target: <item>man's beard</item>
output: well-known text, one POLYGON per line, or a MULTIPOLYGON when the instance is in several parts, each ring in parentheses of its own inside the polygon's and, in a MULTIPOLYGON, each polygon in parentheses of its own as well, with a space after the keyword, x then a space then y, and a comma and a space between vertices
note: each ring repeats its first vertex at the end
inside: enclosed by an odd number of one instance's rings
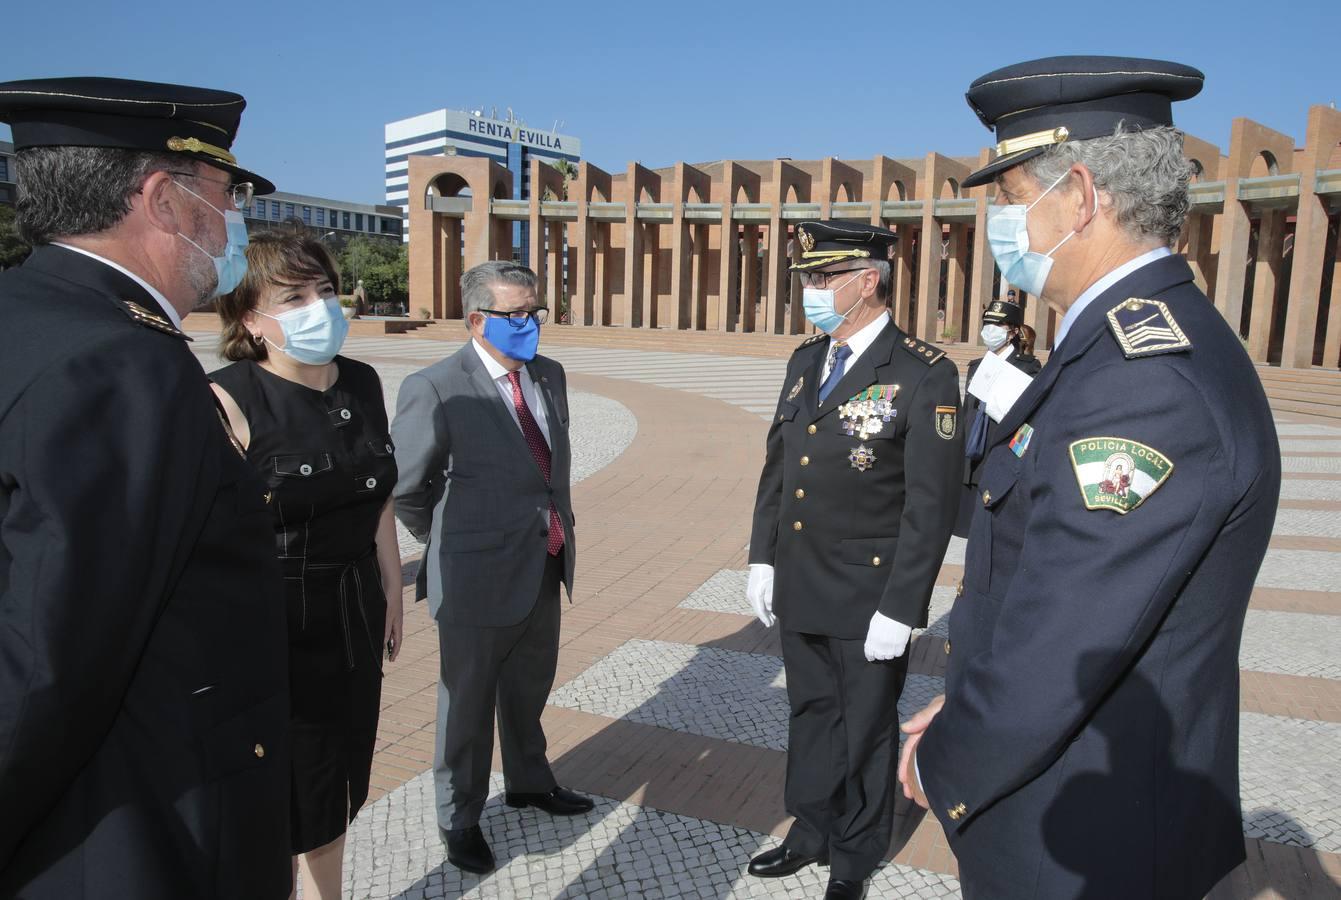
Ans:
MULTIPOLYGON (((218 274, 212 259, 206 256, 205 252, 186 242, 186 253, 181 262, 181 272, 190 286, 195 297, 190 308, 194 311, 203 307, 214 298, 218 284, 218 274)), ((189 237, 202 247, 210 247, 209 239, 206 233, 206 213, 199 211, 192 216, 192 232, 189 237)), ((223 247, 213 253, 217 255, 223 253, 223 247)))

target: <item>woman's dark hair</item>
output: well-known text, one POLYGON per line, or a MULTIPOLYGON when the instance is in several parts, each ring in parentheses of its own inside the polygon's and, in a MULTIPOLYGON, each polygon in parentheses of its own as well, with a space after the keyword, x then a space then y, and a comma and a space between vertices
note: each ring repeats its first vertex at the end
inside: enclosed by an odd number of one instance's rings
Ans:
POLYGON ((1018 326, 1018 348, 1021 356, 1032 356, 1034 353, 1034 349, 1036 338, 1036 331, 1030 326, 1022 324, 1018 326))
POLYGON ((338 269, 327 248, 318 240, 303 232, 271 231, 250 237, 247 249, 247 272, 239 286, 217 300, 217 310, 222 323, 221 356, 232 361, 248 359, 260 361, 268 357, 265 342, 256 343, 243 322, 244 315, 256 309, 265 291, 272 286, 295 287, 322 280, 328 280, 338 293, 340 287, 338 269))

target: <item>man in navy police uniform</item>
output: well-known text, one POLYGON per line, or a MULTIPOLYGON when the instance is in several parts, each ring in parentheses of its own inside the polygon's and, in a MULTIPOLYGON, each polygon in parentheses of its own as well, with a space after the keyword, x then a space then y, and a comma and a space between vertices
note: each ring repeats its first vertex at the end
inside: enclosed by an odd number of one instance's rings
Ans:
POLYGON ((831 866, 826 898, 861 897, 866 880, 890 847, 898 745, 897 704, 907 670, 906 649, 912 628, 926 627, 928 605, 955 518, 963 456, 957 369, 941 350, 905 334, 890 317, 892 231, 856 222, 801 222, 797 228, 806 315, 822 332, 804 341, 789 360, 783 390, 768 435, 751 537, 749 599, 765 627, 778 620, 791 709, 785 797, 787 811, 797 818, 782 846, 755 857, 748 870, 759 877, 783 876, 817 861, 831 866))
POLYGON ((245 227, 234 209, 274 185, 239 167, 229 150, 246 101, 225 91, 99 78, 61 78, 0 84, 0 120, 10 123, 17 151, 19 227, 35 247, 27 262, 0 275, 0 897, 46 898, 283 898, 290 892, 287 647, 281 575, 274 557, 265 486, 229 440, 201 367, 189 351, 180 318, 242 274, 245 227))
POLYGON ((966 187, 995 181, 996 197, 988 218, 988 240, 1005 280, 1048 302, 1062 317, 1050 360, 1001 422, 982 469, 960 596, 952 609, 946 694, 904 726, 910 734, 899 769, 906 791, 937 815, 958 858, 966 898, 1201 898, 1245 857, 1238 798, 1238 649, 1251 589, 1271 536, 1280 484, 1279 446, 1264 390, 1236 335, 1197 286, 1187 262, 1170 252, 1188 210, 1189 165, 1170 106, 1199 92, 1203 75, 1190 67, 1145 59, 1064 56, 1019 64, 982 76, 967 92, 971 107, 998 136, 997 159, 965 181, 966 187))

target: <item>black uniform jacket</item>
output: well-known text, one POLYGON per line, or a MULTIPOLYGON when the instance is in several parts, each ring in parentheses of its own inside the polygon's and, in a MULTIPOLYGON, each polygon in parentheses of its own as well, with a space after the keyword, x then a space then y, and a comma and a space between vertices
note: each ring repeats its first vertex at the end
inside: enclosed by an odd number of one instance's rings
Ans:
MULTIPOLYGON (((961 493, 958 512, 953 532, 956 537, 967 538, 973 512, 979 504, 979 491, 977 485, 985 455, 976 461, 964 458, 964 489, 961 493)), ((963 407, 965 440, 965 449, 967 453, 975 419, 982 406, 982 401, 966 389, 972 382, 983 359, 972 360, 967 369, 963 407)), ((1032 378, 1041 370, 1041 363, 1034 355, 1022 356, 1017 349, 1004 360, 1032 378)), ((985 446, 992 447, 1000 430, 999 424, 988 417, 985 446)))
POLYGON ((928 604, 953 526, 962 469, 963 440, 956 366, 938 349, 908 336, 891 320, 869 348, 853 361, 824 404, 817 402, 820 377, 830 341, 822 335, 806 340, 791 357, 777 410, 770 426, 754 516, 749 561, 775 566, 774 612, 787 630, 852 639, 864 638, 875 610, 910 627, 925 627, 928 604), (890 407, 861 413, 847 402, 882 386, 890 407), (871 428, 863 440, 859 428, 869 420, 871 428))
POLYGON ((1005 417, 980 475, 980 506, 972 519, 962 591, 951 612, 945 705, 918 747, 921 782, 957 856, 966 897, 1200 898, 1244 857, 1238 794, 1239 644, 1250 593, 1272 531, 1280 483, 1280 454, 1274 423, 1258 375, 1231 328, 1197 287, 1183 258, 1166 256, 1135 270, 1086 307, 1046 366, 1005 417))
POLYGON ((57 246, 42 246, 20 267, 0 274, 0 745, 0 898, 282 898, 289 886, 286 633, 282 592, 263 485, 226 436, 203 371, 151 295, 131 279, 99 261, 57 246))

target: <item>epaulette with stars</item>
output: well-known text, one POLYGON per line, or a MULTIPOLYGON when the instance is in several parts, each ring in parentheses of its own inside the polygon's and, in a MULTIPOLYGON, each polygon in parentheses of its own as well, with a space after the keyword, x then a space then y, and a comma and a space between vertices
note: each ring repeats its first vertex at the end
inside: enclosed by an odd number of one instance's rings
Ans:
POLYGON ((930 366, 946 356, 945 351, 933 345, 927 344, 910 336, 903 338, 901 343, 906 350, 916 358, 930 366))
POLYGON ((189 342, 191 338, 177 328, 166 318, 158 314, 151 312, 133 301, 122 301, 131 319, 139 324, 168 334, 189 342))
POLYGON ((799 350, 814 344, 828 337, 827 333, 819 332, 809 337, 800 344, 793 352, 799 351, 799 350))

